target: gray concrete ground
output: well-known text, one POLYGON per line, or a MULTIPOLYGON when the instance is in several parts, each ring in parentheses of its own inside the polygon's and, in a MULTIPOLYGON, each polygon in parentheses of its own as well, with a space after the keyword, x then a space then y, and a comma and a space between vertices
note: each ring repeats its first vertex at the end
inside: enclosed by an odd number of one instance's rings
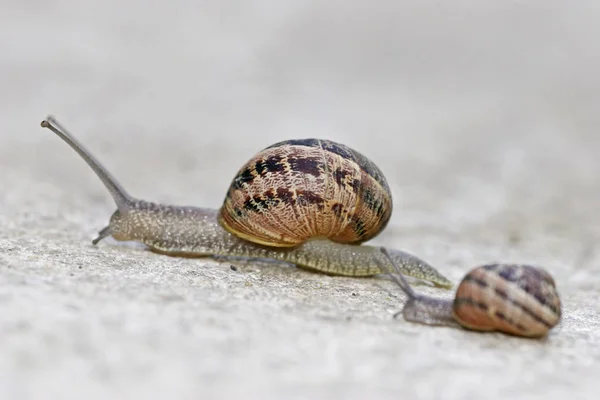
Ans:
MULTIPOLYGON (((481 2, 359 1, 167 2, 2 1, 0 23, 0 399, 159 398, 375 398, 470 399, 493 398, 596 398, 600 385, 599 312, 600 160, 598 2, 481 2), (328 277, 270 263, 179 259, 156 255, 136 246, 107 241, 95 248, 89 243, 111 214, 114 206, 100 182, 69 148, 37 124, 49 113, 54 114, 97 155, 134 195, 151 200, 218 207, 233 174, 255 151, 285 138, 322 137, 346 143, 374 159, 387 175, 394 193, 395 211, 388 229, 373 242, 418 253, 456 282, 474 265, 491 261, 528 262, 545 266, 555 276, 564 304, 564 321, 543 341, 414 325, 393 317, 405 298, 389 280, 328 277)), ((452 294, 420 285, 416 289, 436 296, 452 294)))

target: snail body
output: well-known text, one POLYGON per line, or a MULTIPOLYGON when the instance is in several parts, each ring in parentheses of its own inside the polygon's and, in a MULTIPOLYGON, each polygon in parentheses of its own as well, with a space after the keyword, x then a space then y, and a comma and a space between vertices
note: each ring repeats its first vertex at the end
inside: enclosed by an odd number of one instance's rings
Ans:
MULTIPOLYGON (((515 264, 487 264, 472 269, 463 279, 458 286, 453 300, 437 299, 415 293, 402 276, 392 275, 398 284, 409 298, 401 312, 406 320, 429 325, 441 325, 461 327, 471 330, 486 332, 497 331, 517 336, 537 338, 545 335, 561 321, 561 302, 554 280, 549 273, 541 267, 515 264)), ((392 270, 398 270, 394 258, 390 256, 392 270)))
MULTIPOLYGON (((377 247, 361 244, 378 234, 388 223, 392 209, 391 196, 387 182, 379 169, 363 155, 341 144, 317 139, 294 140, 277 143, 265 149, 246 163, 233 180, 220 209, 167 205, 136 199, 127 193, 114 177, 65 129, 51 116, 40 124, 55 133, 79 154, 99 177, 114 199, 117 209, 112 215, 108 226, 101 230, 93 245, 110 236, 119 241, 136 241, 144 244, 153 251, 172 256, 198 257, 207 256, 226 256, 271 259, 292 263, 299 267, 333 275, 356 276, 370 276, 388 272, 382 265, 388 260, 377 247)), ((452 283, 426 262, 406 252, 390 249, 387 254, 398 266, 401 273, 445 287, 451 287, 452 283)))

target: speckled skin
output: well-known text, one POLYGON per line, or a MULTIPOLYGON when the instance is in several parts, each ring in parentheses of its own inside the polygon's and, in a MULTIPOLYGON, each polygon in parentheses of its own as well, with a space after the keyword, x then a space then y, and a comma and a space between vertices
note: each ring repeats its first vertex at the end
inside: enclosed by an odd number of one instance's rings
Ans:
MULTIPOLYGON (((140 201, 135 201, 127 212, 126 217, 119 211, 114 213, 109 226, 113 237, 118 240, 134 240, 145 244, 153 250, 165 254, 192 257, 219 255, 280 260, 292 263, 300 267, 333 275, 354 276, 370 276, 388 272, 386 267, 389 263, 377 247, 365 245, 351 245, 335 243, 325 239, 319 240, 310 240, 296 247, 290 248, 277 248, 259 245, 240 238, 226 231, 218 222, 218 211, 214 209, 170 206, 140 201)), ((412 255, 396 250, 390 250, 392 257, 400 266, 401 272, 407 275, 432 282, 441 287, 449 287, 453 284, 427 263, 412 255)))
MULTIPOLYGON (((406 320, 431 325, 441 325, 459 327, 479 331, 496 331, 518 336, 535 338, 544 336, 561 321, 561 302, 553 278, 542 268, 525 265, 505 264, 491 264, 478 267, 470 271, 460 283, 453 300, 447 300, 428 297, 415 293, 401 275, 392 275, 398 284, 407 295, 408 300, 401 312, 406 320)), ((398 272, 402 269, 396 262, 394 257, 390 255, 389 259, 394 272, 398 272)), ((386 250, 381 251, 386 255, 386 250)))
POLYGON ((261 151, 242 166, 232 181, 221 209, 220 222, 229 231, 249 241, 265 245, 281 247, 295 246, 311 238, 322 237, 336 242, 358 244, 373 238, 388 224, 392 211, 392 199, 388 184, 379 168, 366 157, 342 144, 320 139, 285 140, 261 151))
MULTIPOLYGON (((219 210, 191 207, 163 205, 135 199, 129 195, 98 161, 86 150, 51 116, 40 125, 51 130, 78 152, 103 182, 113 197, 119 209, 112 215, 109 225, 103 229, 93 243, 97 243, 105 237, 112 236, 117 240, 131 240, 141 242, 154 251, 174 256, 200 257, 213 255, 273 259, 292 263, 300 267, 334 275, 359 276, 369 276, 389 272, 389 261, 381 252, 379 247, 338 243, 322 239, 309 240, 295 247, 280 248, 256 244, 236 236, 224 229, 219 222, 219 210)), ((410 254, 395 250, 389 250, 390 258, 394 260, 402 274, 429 281, 441 287, 452 287, 452 283, 427 263, 410 254)), ((375 180, 382 181, 376 170, 370 174, 375 180)))

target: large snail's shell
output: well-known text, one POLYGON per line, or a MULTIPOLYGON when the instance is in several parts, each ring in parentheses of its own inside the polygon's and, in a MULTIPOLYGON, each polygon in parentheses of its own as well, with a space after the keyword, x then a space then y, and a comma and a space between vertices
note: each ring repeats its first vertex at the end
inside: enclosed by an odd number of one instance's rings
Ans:
POLYGON ((388 223, 392 210, 392 201, 390 191, 384 176, 377 166, 364 156, 348 147, 331 141, 315 139, 281 141, 265 149, 255 156, 241 168, 232 182, 220 212, 220 223, 230 232, 247 240, 264 245, 281 247, 294 246, 314 237, 326 237, 334 241, 345 243, 360 243, 377 235, 388 223))
POLYGON ((471 271, 460 284, 455 295, 454 306, 454 317, 465 327, 476 330, 485 331, 499 331, 520 336, 537 337, 545 335, 548 331, 558 323, 561 317, 561 303, 552 277, 544 269, 526 265, 493 264, 479 267, 471 271))

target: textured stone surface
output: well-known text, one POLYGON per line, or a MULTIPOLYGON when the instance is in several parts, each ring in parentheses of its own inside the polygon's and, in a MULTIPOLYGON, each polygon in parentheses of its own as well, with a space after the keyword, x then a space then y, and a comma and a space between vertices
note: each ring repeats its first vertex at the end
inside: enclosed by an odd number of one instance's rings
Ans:
MULTIPOLYGON (((4 0, 0 21, 0 393, 2 399, 65 398, 372 398, 597 398, 600 358, 599 307, 600 147, 598 21, 600 10, 594 2, 464 2, 451 6, 436 2, 281 1, 251 2, 97 2, 51 1, 34 3, 4 0), (89 242, 112 214, 113 204, 99 181, 68 147, 37 125, 48 112, 54 114, 92 150, 134 195, 151 200, 218 207, 233 174, 256 150, 287 138, 322 137, 348 144, 376 161, 390 181, 395 209, 388 229, 373 242, 401 248, 424 257, 456 282, 475 264, 492 261, 528 262, 545 266, 555 276, 564 304, 564 321, 542 342, 411 324, 392 317, 405 299, 392 283, 383 279, 334 278, 267 263, 179 259, 156 255, 139 247, 107 241, 95 249, 89 242)), ((445 297, 451 294, 420 285, 417 290, 445 297)))

